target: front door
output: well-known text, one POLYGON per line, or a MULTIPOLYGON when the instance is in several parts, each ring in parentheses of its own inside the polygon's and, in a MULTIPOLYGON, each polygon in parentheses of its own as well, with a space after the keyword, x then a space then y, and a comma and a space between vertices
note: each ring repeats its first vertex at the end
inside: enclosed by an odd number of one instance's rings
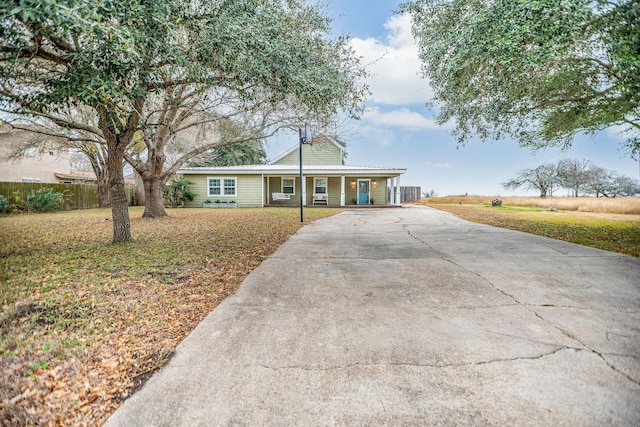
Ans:
POLYGON ((370 181, 368 180, 358 180, 358 204, 361 205, 366 204, 364 205, 369 204, 370 190, 370 181))

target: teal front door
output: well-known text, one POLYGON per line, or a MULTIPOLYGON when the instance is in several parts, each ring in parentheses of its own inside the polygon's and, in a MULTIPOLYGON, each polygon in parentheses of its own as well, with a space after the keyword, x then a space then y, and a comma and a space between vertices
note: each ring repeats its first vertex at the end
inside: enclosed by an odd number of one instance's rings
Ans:
POLYGON ((369 180, 359 180, 358 183, 358 204, 362 205, 363 204, 369 204, 370 182, 369 180))

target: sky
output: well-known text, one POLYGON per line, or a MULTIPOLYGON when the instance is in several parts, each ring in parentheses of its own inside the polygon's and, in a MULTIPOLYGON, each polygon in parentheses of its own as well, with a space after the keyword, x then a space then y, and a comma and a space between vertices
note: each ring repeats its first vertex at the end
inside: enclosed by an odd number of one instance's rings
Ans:
MULTIPOLYGON (((406 168, 407 172, 401 176, 400 186, 421 186, 423 191, 433 190, 439 196, 468 194, 472 195, 501 196, 535 194, 524 190, 507 191, 500 184, 517 175, 518 171, 565 158, 587 159, 600 166, 640 180, 640 164, 620 149, 622 138, 613 130, 604 131, 595 136, 578 136, 570 150, 552 149, 533 151, 508 140, 485 142, 475 139, 462 146, 457 146, 455 138, 451 135, 452 125, 438 126, 434 121, 434 113, 425 106, 432 94, 428 81, 419 75, 420 64, 415 43, 410 30, 409 16, 398 16, 393 13, 403 1, 393 0, 319 0, 327 5, 327 14, 332 18, 334 35, 350 35, 352 47, 372 76, 367 79, 371 94, 367 101, 367 111, 360 120, 347 121, 339 132, 347 142, 347 164, 357 166, 377 166, 406 168)), ((267 141, 268 155, 273 158, 298 142, 297 133, 279 133, 267 141)), ((567 195, 561 190, 553 195, 567 195)))

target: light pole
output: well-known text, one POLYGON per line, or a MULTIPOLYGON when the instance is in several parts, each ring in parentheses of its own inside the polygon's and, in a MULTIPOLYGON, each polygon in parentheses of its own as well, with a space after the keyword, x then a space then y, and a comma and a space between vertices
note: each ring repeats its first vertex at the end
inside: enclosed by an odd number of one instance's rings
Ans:
POLYGON ((303 133, 303 129, 299 127, 299 156, 300 178, 300 220, 302 224, 304 222, 303 207, 303 188, 305 188, 305 184, 303 180, 303 159, 302 150, 303 144, 311 144, 313 138, 312 133, 305 123, 304 130, 304 135, 303 133))

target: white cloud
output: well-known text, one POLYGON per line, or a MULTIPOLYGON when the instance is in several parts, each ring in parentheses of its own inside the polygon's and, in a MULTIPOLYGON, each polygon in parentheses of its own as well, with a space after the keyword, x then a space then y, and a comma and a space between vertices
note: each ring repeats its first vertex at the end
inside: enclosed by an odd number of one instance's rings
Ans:
POLYGON ((422 104, 432 97, 432 93, 427 80, 419 76, 420 62, 418 55, 418 50, 411 33, 411 18, 407 15, 390 17, 384 26, 388 33, 385 40, 370 38, 365 39, 355 38, 351 41, 356 54, 362 58, 362 63, 372 75, 367 81, 372 93, 370 101, 375 103, 395 105, 410 104, 422 104))
POLYGON ((430 160, 424 162, 425 165, 432 168, 439 169, 448 169, 452 167, 451 163, 445 162, 434 162, 430 160))
POLYGON ((413 129, 442 129, 433 119, 428 118, 417 112, 404 108, 387 112, 381 112, 379 108, 373 108, 364 113, 363 119, 378 125, 391 126, 395 126, 413 129))

